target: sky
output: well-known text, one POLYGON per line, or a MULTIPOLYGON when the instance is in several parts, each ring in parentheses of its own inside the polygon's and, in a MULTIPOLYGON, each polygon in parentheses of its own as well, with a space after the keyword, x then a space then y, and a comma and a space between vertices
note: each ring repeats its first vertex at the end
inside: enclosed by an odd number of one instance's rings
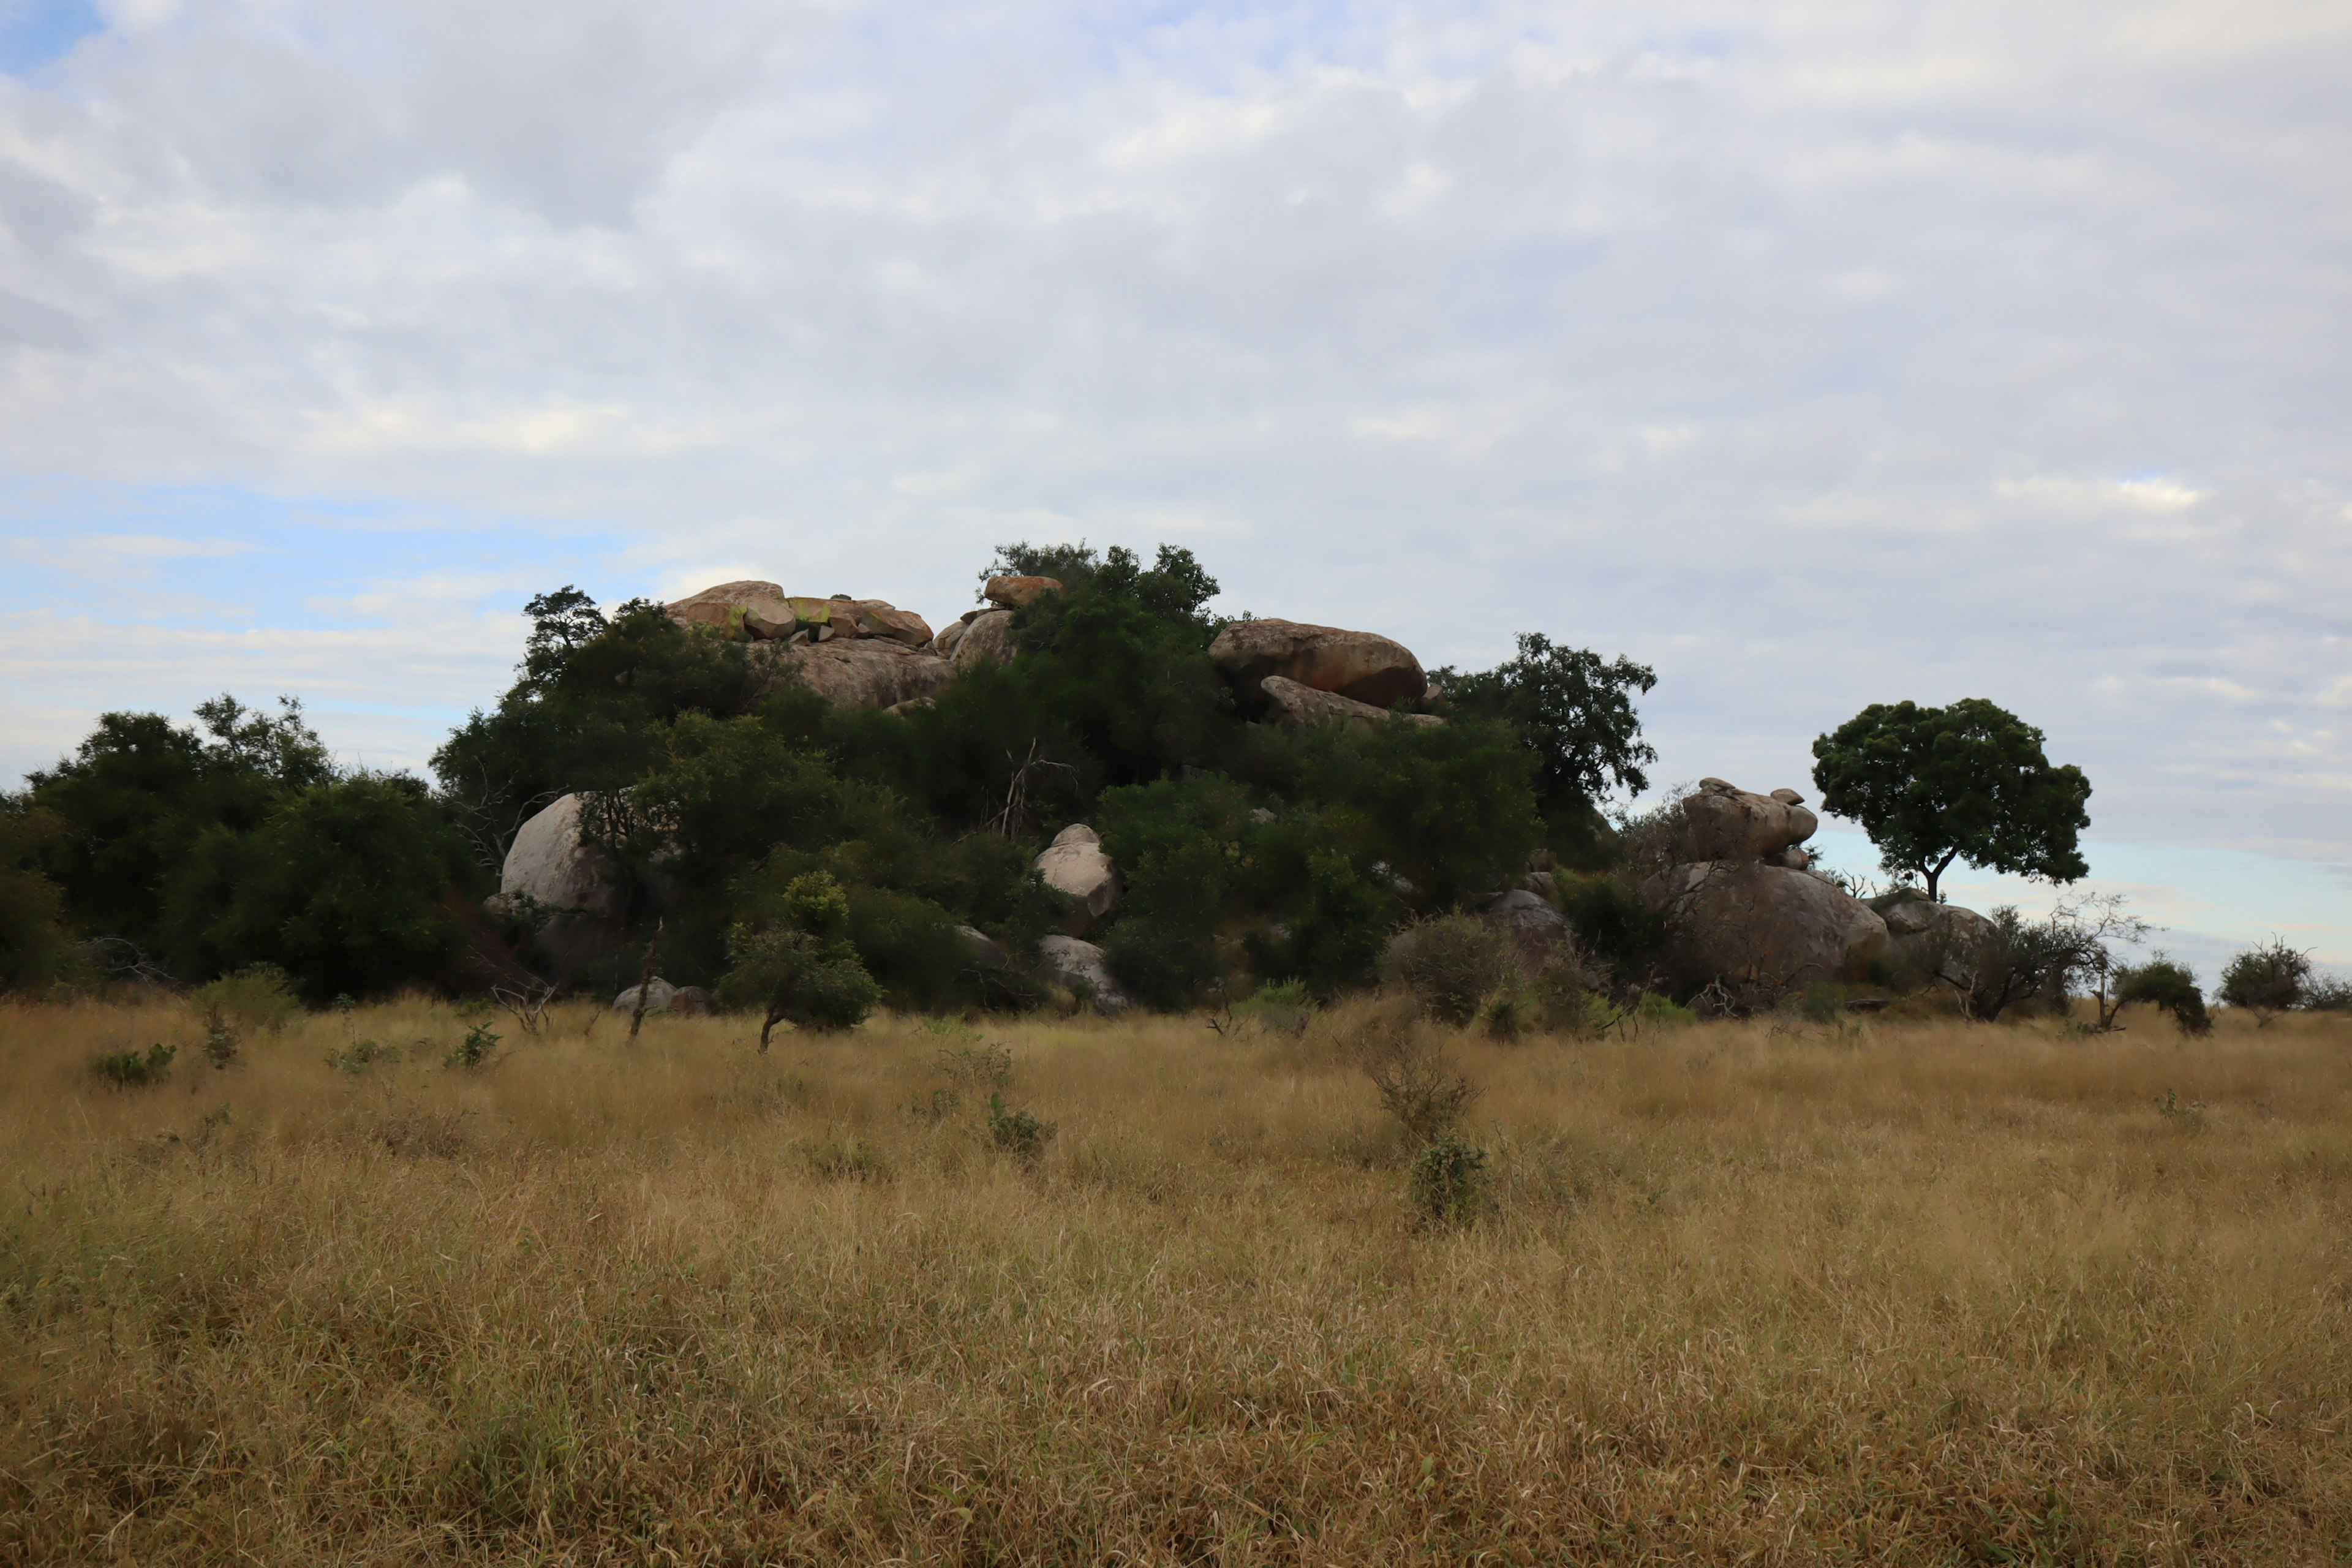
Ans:
MULTIPOLYGON (((1708 775, 1810 793, 1810 742, 1872 701, 1987 697, 2025 717, 2092 780, 2089 888, 2125 891, 2202 971, 2268 935, 2352 961, 2352 9, 2336 0, 2204 3, 1224 5, 686 0, 0 0, 0 779, 51 763, 110 709, 185 712, 208 694, 299 695, 345 761, 422 770, 438 735, 507 681, 531 594, 572 582, 609 602, 751 576, 954 616, 999 542, 1189 546, 1224 585, 1215 607, 1387 632, 1433 665, 1492 666, 1523 631, 1648 662, 1659 788, 1708 775)), ((2047 908, 2051 889, 1963 875, 1956 898, 2047 908)), ((1853 825, 1829 822, 1822 847, 1857 870, 1875 859, 1853 825)))

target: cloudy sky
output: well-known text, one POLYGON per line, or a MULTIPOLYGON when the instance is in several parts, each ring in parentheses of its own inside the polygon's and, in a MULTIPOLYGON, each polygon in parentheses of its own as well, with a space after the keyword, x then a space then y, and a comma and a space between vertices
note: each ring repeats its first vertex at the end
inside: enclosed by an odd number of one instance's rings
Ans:
MULTIPOLYGON (((184 712, 207 693, 299 694, 348 761, 418 768, 447 724, 503 684, 531 592, 572 581, 609 600, 751 575, 954 616, 993 542, 1021 537, 1193 547, 1239 609, 1385 630, 1435 664, 1491 665, 1522 629, 1652 662, 1659 778, 1808 787, 1809 741, 1871 700, 1990 698, 2026 716, 2092 778, 2095 883, 2128 891, 2207 972, 2231 943, 2274 933, 2352 964, 2352 49, 2343 0, 1244 5, 856 0, 0 0, 0 777, 48 763, 109 707, 184 712)), ((1828 844, 1859 868, 1868 845, 1832 823, 1828 844)), ((2048 895, 1960 879, 1962 899, 2048 895)))

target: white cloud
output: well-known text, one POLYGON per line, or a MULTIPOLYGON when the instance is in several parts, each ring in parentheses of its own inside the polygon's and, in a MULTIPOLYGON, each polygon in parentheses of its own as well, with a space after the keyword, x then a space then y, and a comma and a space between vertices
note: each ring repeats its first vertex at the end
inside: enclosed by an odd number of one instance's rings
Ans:
POLYGON ((125 0, 39 87, 0 79, 0 476, 359 500, 483 520, 541 566, 472 584, 359 559, 340 575, 421 595, 405 637, 269 621, 243 642, 187 634, 178 599, 131 631, 72 615, 61 539, 155 534, 160 523, 80 523, 68 500, 0 518, 19 563, 0 673, 69 734, 95 709, 244 682, 347 692, 355 737, 405 684, 441 704, 486 698, 513 658, 520 594, 582 575, 568 539, 617 537, 636 593, 742 572, 954 613, 991 543, 1026 534, 1197 544, 1238 608, 1381 626, 1442 662, 1490 662, 1522 628, 1654 660, 1662 773, 1802 783, 1810 738, 1874 699, 1986 695, 2024 712, 2093 774, 2100 828, 2347 858, 2342 634, 2352 375, 2330 329, 2352 310, 2341 258, 2352 199, 2352 13, 2301 0, 1949 7, 1637 4, 1194 8, 592 0, 125 0))

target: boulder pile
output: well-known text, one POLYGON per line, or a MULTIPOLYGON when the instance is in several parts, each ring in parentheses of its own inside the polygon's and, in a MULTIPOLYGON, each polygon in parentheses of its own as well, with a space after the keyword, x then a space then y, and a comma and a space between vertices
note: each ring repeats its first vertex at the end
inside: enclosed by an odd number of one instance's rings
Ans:
MULTIPOLYGON (((1270 678, 1316 692, 1331 694, 1382 712, 1400 701, 1423 697, 1428 690, 1427 676, 1414 655, 1401 644, 1377 634, 1267 618, 1234 622, 1222 629, 1208 649, 1212 660, 1237 689, 1246 705, 1262 710, 1268 703, 1287 708, 1277 689, 1265 686, 1270 678)), ((1319 712, 1314 716, 1360 717, 1351 711, 1344 714, 1319 712)))
POLYGON ((1681 803, 1689 860, 1651 876, 1642 889, 1648 904, 1675 916, 1675 932, 1666 959, 1677 980, 1690 986, 1716 983, 1771 995, 1809 982, 1856 978, 1889 952, 1888 923, 1874 910, 1810 868, 1810 857, 1801 845, 1819 826, 1801 795, 1787 788, 1759 795, 1710 777, 1681 803))

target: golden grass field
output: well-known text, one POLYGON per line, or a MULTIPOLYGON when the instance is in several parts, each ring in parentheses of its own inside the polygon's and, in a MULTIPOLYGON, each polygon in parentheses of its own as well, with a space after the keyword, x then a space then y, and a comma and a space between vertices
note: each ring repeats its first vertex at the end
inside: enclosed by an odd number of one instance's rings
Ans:
POLYGON ((2137 1012, 2120 1037, 1928 1023, 1832 1032, 1711 1024, 1623 1041, 1455 1045, 1483 1092, 1468 1127, 1493 1154, 1494 1207, 1466 1229, 1417 1223, 1395 1134, 1347 1051, 1369 1008, 1327 1015, 1303 1037, 1213 1034, 1197 1020, 875 1025, 834 1040, 786 1036, 761 1058, 742 1019, 624 1021, 577 1006, 474 1073, 441 1065, 467 1020, 421 1001, 304 1018, 215 1071, 184 1005, 1 1007, 0 1563, 2347 1563, 2352 1553, 2352 1018, 2300 1016, 2189 1043, 2137 1012), (1059 1126, 1034 1166, 991 1146, 975 1064, 988 1045, 1012 1052, 1008 1100, 1059 1126), (159 1040, 184 1047, 160 1086, 110 1089, 87 1071, 95 1052, 159 1040), (325 1059, 363 1037, 400 1053, 348 1073, 325 1059))

